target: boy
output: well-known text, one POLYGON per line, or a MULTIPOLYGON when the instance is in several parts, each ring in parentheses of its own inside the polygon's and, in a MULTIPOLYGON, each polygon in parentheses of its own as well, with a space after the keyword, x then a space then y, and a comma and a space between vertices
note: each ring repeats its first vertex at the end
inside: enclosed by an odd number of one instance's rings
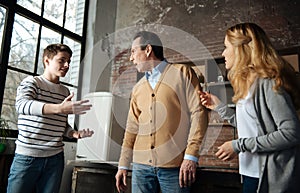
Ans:
POLYGON ((35 191, 37 193, 55 193, 59 192, 60 184, 64 166, 63 142, 62 141, 63 136, 77 139, 92 136, 93 131, 88 130, 74 131, 68 123, 68 114, 83 114, 92 107, 87 100, 75 101, 71 101, 75 93, 70 94, 68 88, 60 84, 59 78, 65 76, 68 71, 72 55, 72 51, 67 45, 61 44, 51 44, 44 49, 43 57, 44 71, 43 75, 39 76, 29 76, 23 80, 17 90, 16 103, 16 108, 18 115, 18 128, 19 132, 16 144, 15 156, 10 171, 7 190, 8 193, 31 193, 35 191))

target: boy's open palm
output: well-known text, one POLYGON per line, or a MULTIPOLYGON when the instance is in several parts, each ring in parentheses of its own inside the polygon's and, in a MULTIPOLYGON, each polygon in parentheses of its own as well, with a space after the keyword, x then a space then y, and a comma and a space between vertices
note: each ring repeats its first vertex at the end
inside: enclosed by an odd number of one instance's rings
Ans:
POLYGON ((60 104, 61 112, 64 114, 84 114, 93 106, 90 104, 85 104, 89 102, 89 100, 71 101, 74 96, 74 93, 72 93, 60 104))

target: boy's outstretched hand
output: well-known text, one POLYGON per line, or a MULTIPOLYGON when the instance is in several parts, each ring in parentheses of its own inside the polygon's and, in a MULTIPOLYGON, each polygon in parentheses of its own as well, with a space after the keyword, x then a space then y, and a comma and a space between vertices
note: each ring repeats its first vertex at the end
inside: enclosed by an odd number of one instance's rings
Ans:
POLYGON ((92 130, 86 129, 84 129, 79 131, 75 131, 72 133, 72 137, 75 138, 79 139, 87 137, 91 137, 94 133, 94 131, 92 130))
POLYGON ((92 106, 91 104, 86 104, 90 101, 88 100, 72 101, 73 96, 74 98, 74 93, 72 93, 67 97, 66 97, 64 101, 62 103, 58 104, 52 104, 48 103, 44 105, 43 110, 43 114, 75 114, 79 115, 87 113, 85 112, 89 110, 90 110, 92 106))
POLYGON ((74 93, 72 93, 59 105, 61 105, 61 109, 63 114, 76 114, 81 115, 79 114, 84 114, 93 106, 90 104, 85 104, 89 102, 89 100, 71 101, 74 96, 74 93))

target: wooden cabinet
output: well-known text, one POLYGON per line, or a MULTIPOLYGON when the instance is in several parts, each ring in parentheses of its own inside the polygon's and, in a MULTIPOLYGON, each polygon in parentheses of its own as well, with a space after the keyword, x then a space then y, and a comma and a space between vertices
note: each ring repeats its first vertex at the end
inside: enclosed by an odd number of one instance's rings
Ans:
MULTIPOLYGON (((117 193, 116 185, 115 176, 117 172, 117 167, 109 164, 101 163, 102 164, 89 163, 91 164, 87 164, 84 166, 76 166, 73 168, 71 193, 97 193, 95 192, 104 193, 117 193)), ((131 173, 129 172, 128 180, 127 183, 131 185, 131 173)), ((129 193, 131 192, 130 185, 129 187, 125 193, 129 193)))
POLYGON ((117 193, 117 191, 115 187, 115 183, 114 176, 116 172, 117 171, 113 169, 101 168, 103 169, 98 168, 78 167, 74 167, 72 177, 72 189, 71 193, 83 193, 100 192, 113 193, 117 193))
MULTIPOLYGON (((115 186, 115 179, 116 167, 103 164, 96 165, 98 164, 86 164, 86 166, 76 166, 73 168, 72 189, 72 193, 117 193, 115 186)), ((241 193, 241 189, 240 176, 237 172, 231 171, 220 171, 197 168, 196 179, 191 188, 191 193, 196 193, 200 192, 205 193, 217 193, 222 192, 241 193)), ((127 180, 128 187, 127 191, 123 193, 131 193, 131 172, 129 172, 128 181, 127 180)))
POLYGON ((196 176, 196 180, 193 184, 191 188, 191 193, 242 193, 242 187, 240 175, 236 172, 230 171, 223 171, 220 169, 202 169, 198 168, 197 171, 196 176))

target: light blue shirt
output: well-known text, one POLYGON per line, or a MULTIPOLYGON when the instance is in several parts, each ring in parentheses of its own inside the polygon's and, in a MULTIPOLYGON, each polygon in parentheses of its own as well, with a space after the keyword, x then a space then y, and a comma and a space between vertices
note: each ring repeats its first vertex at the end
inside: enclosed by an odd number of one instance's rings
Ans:
POLYGON ((148 72, 145 72, 146 79, 147 79, 152 88, 153 89, 154 89, 160 77, 168 63, 166 60, 163 60, 162 62, 157 65, 157 66, 152 69, 152 72, 146 71, 148 72))

